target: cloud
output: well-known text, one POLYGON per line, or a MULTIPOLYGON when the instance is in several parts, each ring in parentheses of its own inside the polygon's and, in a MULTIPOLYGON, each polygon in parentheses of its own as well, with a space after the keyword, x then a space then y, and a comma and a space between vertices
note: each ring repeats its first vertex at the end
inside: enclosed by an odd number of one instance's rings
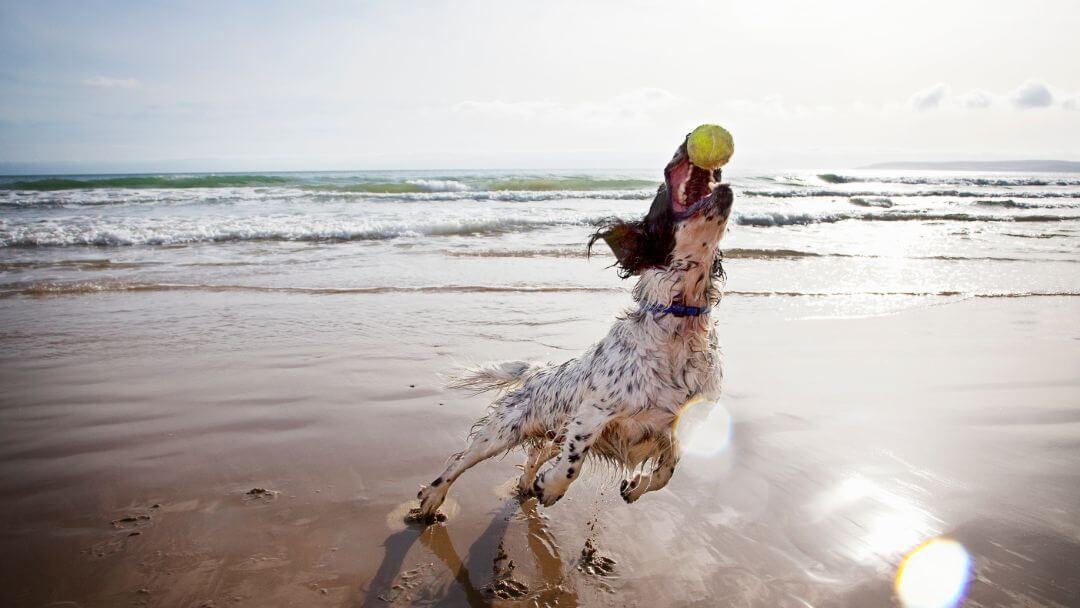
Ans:
MULTIPOLYGON (((1049 109, 1080 110, 1080 94, 1065 95, 1040 81, 1032 79, 1024 82, 1008 93, 998 94, 981 89, 974 89, 960 95, 954 95, 947 83, 939 83, 917 92, 909 98, 908 106, 918 111, 943 110, 961 111, 965 110, 1006 109, 1010 107, 1015 110, 1024 111, 1035 109, 1049 109)), ((883 109, 898 108, 899 104, 892 102, 885 105, 883 109)))
POLYGON ((973 90, 959 97, 958 101, 961 106, 968 109, 984 109, 994 105, 996 98, 993 94, 983 90, 973 90))
POLYGON ((1054 104, 1054 96, 1050 89, 1043 83, 1033 80, 1029 80, 1021 85, 1010 94, 1010 100, 1014 107, 1021 109, 1045 108, 1054 104))
POLYGON ((140 82, 134 78, 114 78, 103 76, 94 76, 83 79, 82 84, 86 86, 101 88, 121 88, 130 89, 140 87, 140 82))
POLYGON ((950 90, 947 84, 942 83, 938 83, 924 90, 917 92, 910 98, 909 102, 917 111, 925 111, 938 108, 943 100, 949 95, 950 90))
POLYGON ((507 117, 517 119, 542 119, 567 120, 602 123, 638 122, 646 118, 651 112, 671 107, 681 102, 681 98, 663 89, 655 88, 643 88, 624 93, 603 101, 562 102, 546 100, 529 101, 477 100, 462 101, 453 106, 454 111, 479 115, 507 117))

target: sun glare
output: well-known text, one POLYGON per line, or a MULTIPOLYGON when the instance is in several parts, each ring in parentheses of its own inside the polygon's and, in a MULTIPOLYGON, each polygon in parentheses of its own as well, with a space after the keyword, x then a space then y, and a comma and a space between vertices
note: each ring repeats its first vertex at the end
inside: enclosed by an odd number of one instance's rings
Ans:
POLYGON ((732 420, 729 412, 719 402, 696 400, 684 405, 677 420, 675 431, 677 437, 686 452, 702 456, 714 456, 724 451, 731 442, 732 420))
POLYGON ((960 543, 948 538, 933 538, 916 548, 905 557, 898 570, 895 585, 897 596, 905 608, 954 608, 962 602, 971 576, 971 557, 960 543))

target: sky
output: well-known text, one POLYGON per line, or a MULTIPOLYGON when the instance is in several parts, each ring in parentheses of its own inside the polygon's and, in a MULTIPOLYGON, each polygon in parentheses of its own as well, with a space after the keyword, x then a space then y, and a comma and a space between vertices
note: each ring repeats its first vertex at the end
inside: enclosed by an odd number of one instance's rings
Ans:
POLYGON ((734 167, 843 168, 888 160, 1080 159, 1080 2, 1049 0, 1004 1, 922 0, 589 1, 187 2, 142 1, 19 2, 0 0, 0 168, 92 171, 527 168, 644 168, 664 165, 683 135, 703 121, 725 125, 736 138, 734 167))

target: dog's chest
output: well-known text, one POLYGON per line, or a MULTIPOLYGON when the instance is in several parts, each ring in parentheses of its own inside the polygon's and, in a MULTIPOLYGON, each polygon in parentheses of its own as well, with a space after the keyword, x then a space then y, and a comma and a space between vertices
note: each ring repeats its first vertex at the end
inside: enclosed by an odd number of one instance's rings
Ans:
POLYGON ((642 331, 631 331, 614 337, 599 349, 605 356, 593 362, 606 392, 615 400, 623 403, 629 411, 639 411, 653 408, 673 412, 691 396, 715 392, 711 387, 718 382, 719 368, 719 355, 712 332, 682 332, 658 333, 642 331))

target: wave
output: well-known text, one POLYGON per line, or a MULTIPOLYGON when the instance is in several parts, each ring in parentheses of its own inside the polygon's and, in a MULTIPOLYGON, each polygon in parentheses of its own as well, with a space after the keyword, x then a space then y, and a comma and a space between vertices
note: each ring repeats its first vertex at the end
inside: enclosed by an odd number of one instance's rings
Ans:
MULTIPOLYGON (((529 249, 501 250, 492 249, 446 250, 444 254, 451 257, 516 258, 550 257, 563 258, 611 257, 607 248, 596 247, 591 254, 583 246, 575 249, 553 249, 549 248, 529 249)), ((761 249, 733 248, 723 250, 723 259, 780 259, 810 257, 860 257, 847 254, 840 254, 818 253, 785 249, 761 249)))
POLYGON ((909 297, 940 297, 963 298, 1013 298, 1036 297, 1080 297, 1080 291, 1032 291, 1010 292, 969 292, 948 290, 923 292, 907 291, 875 291, 853 292, 812 292, 790 291, 726 291, 723 295, 731 295, 755 297, 810 297, 814 298, 829 297, 853 297, 876 296, 909 297))
POLYGON ((300 224, 292 217, 263 217, 251 221, 237 220, 213 223, 181 222, 172 226, 163 226, 152 221, 139 223, 129 219, 126 225, 105 227, 93 223, 76 225, 34 223, 14 228, 0 227, 0 247, 124 246, 139 245, 167 246, 207 242, 272 241, 323 242, 381 240, 405 237, 435 236, 439 237, 489 235, 528 231, 560 226, 591 226, 603 219, 598 217, 564 218, 490 218, 412 222, 404 221, 386 222, 318 220, 300 224))
POLYGON ((824 214, 798 213, 776 211, 772 212, 738 212, 733 219, 736 225, 758 227, 771 227, 797 225, 805 225, 821 223, 832 223, 848 219, 852 219, 856 216, 841 214, 824 214))
POLYGON ((395 194, 484 191, 489 192, 583 192, 655 189, 660 182, 652 180, 595 178, 584 176, 558 177, 530 177, 462 180, 446 178, 418 178, 399 181, 391 179, 333 178, 329 181, 321 176, 294 176, 255 174, 226 174, 222 175, 152 175, 85 177, 54 177, 30 179, 0 180, 0 190, 37 192, 75 190, 122 189, 178 189, 256 187, 291 187, 314 191, 373 194, 395 194))
MULTIPOLYGON (((549 248, 504 250, 490 249, 444 250, 443 254, 450 257, 475 258, 532 258, 543 257, 566 258, 611 257, 610 252, 605 248, 595 248, 591 255, 582 246, 574 249, 555 249, 549 248)), ((795 260, 805 258, 841 258, 880 259, 888 256, 861 253, 819 252, 789 249, 755 248, 729 248, 722 251, 723 260, 745 259, 750 260, 795 260)), ((920 256, 904 256, 911 260, 1018 262, 1080 263, 1078 259, 1041 258, 1028 257, 936 255, 920 256)))
MULTIPOLYGON (((279 241, 322 242, 383 240, 406 237, 441 237, 494 235, 526 232, 564 226, 592 227, 605 218, 567 214, 560 216, 511 216, 456 219, 420 216, 416 219, 402 219, 387 221, 370 220, 362 217, 313 217, 304 219, 291 215, 278 215, 241 218, 174 218, 167 222, 150 218, 127 217, 103 220, 97 216, 70 221, 31 221, 15 223, 0 222, 0 247, 115 246, 145 245, 156 246, 182 245, 205 242, 279 241)), ((806 213, 775 211, 750 211, 736 213, 732 220, 735 225, 761 228, 821 224, 847 221, 1051 222, 1080 221, 1080 216, 1035 215, 992 215, 964 213, 942 213, 886 210, 882 212, 850 213, 806 213)))
POLYGON ((1003 199, 1001 200, 981 200, 975 201, 975 204, 981 206, 985 206, 1007 208, 1015 208, 1022 209, 1039 208, 1045 206, 1015 201, 1011 199, 1003 199))
POLYGON ((833 223, 850 220, 863 221, 943 221, 966 222, 1059 222, 1080 221, 1080 216, 1041 215, 982 215, 966 213, 947 213, 895 211, 887 211, 880 213, 864 213, 860 214, 846 213, 819 214, 776 211, 778 212, 744 212, 735 215, 734 219, 735 225, 757 227, 771 227, 833 223))
POLYGON ((43 198, 31 196, 4 196, 0 192, 0 209, 42 209, 134 205, 175 204, 196 204, 201 205, 239 203, 263 200, 278 202, 285 200, 306 203, 325 201, 395 202, 407 203, 469 201, 519 202, 541 202, 579 199, 594 200, 645 201, 655 194, 647 191, 554 191, 543 192, 521 191, 488 191, 458 190, 448 185, 442 191, 426 186, 430 190, 422 190, 419 185, 403 184, 399 191, 383 191, 365 186, 355 190, 318 188, 310 188, 270 190, 260 193, 231 193, 221 196, 154 196, 136 197, 120 195, 114 192, 104 191, 99 194, 81 190, 77 196, 43 198))
MULTIPOLYGON (((345 295, 370 295, 399 293, 412 294, 420 293, 441 294, 470 293, 626 293, 626 289, 619 287, 559 286, 515 286, 459 285, 346 287, 280 287, 255 285, 149 282, 102 280, 98 281, 68 281, 21 282, 0 284, 0 298, 23 297, 55 297, 124 292, 168 292, 172 291, 241 292, 336 296, 345 295)), ((734 290, 725 292, 724 296, 751 297, 853 297, 876 296, 909 297, 996 298, 1049 297, 1078 297, 1080 293, 1075 291, 967 292, 961 291, 876 291, 842 292, 773 291, 734 290)))
POLYGON ((115 262, 108 259, 84 259, 80 260, 35 261, 13 262, 0 262, 0 272, 6 271, 17 272, 28 270, 50 269, 88 271, 123 270, 137 269, 157 265, 157 262, 115 262))
POLYGON ((444 180, 411 180, 403 182, 362 182, 346 184, 296 184, 296 186, 304 190, 318 192, 371 194, 414 194, 431 192, 438 193, 442 192, 451 193, 466 192, 470 189, 466 184, 444 180))
POLYGON ((826 173, 824 174, 819 174, 817 177, 821 180, 827 183, 837 184, 842 183, 848 183, 853 178, 850 178, 830 173, 826 173))
POLYGON ((914 185, 955 185, 1004 187, 1013 186, 1080 186, 1080 180, 1063 178, 1041 178, 1019 177, 996 178, 955 176, 927 177, 899 176, 884 177, 880 176, 849 176, 830 173, 816 175, 822 181, 833 184, 860 183, 890 183, 914 185))
POLYGON ((894 206, 894 203, 889 198, 881 197, 851 197, 849 200, 850 203, 858 206, 869 207, 889 208, 894 206))
MULTIPOLYGON (((653 197, 655 193, 641 190, 619 191, 556 190, 548 191, 516 191, 512 190, 492 191, 479 191, 474 190, 462 192, 406 192, 394 193, 366 192, 364 198, 370 200, 399 202, 459 201, 539 202, 578 199, 611 200, 647 200, 653 197)), ((356 196, 357 192, 324 189, 319 191, 319 196, 336 197, 356 196)))
POLYGON ((739 193, 747 196, 775 198, 856 197, 908 197, 912 198, 927 197, 980 198, 1071 198, 1075 199, 1080 198, 1080 192, 1072 191, 1009 191, 993 192, 946 189, 920 190, 907 192, 867 191, 849 191, 812 188, 797 190, 743 190, 739 193))
POLYGON ((181 176, 134 176, 83 178, 47 178, 0 183, 0 190, 50 191, 67 190, 114 188, 135 189, 160 189, 175 188, 179 189, 278 186, 290 184, 292 180, 280 176, 262 175, 211 175, 181 176))
POLYGON ((597 179, 582 177, 571 177, 569 178, 527 178, 498 180, 490 182, 487 186, 487 190, 498 191, 526 191, 533 192, 556 191, 632 190, 655 188, 659 185, 659 181, 632 179, 597 179))
POLYGON ((453 180, 416 179, 414 180, 407 180, 406 183, 418 187, 423 191, 434 192, 463 192, 471 190, 470 186, 464 183, 453 180))
POLYGON ((354 295, 400 293, 562 293, 589 292, 625 292, 625 289, 606 287, 540 286, 443 285, 407 287, 399 286, 354 287, 278 287, 270 286, 223 284, 134 282, 130 281, 104 280, 100 281, 76 281, 66 282, 54 281, 10 283, 0 285, 0 298, 19 296, 43 297, 93 294, 97 293, 134 292, 198 291, 213 292, 247 292, 320 295, 354 295))
MULTIPOLYGON (((444 250, 444 255, 451 257, 509 258, 526 258, 545 257, 568 258, 586 258, 591 256, 584 246, 578 249, 527 249, 505 250, 483 249, 471 250, 444 250)), ((606 250, 598 247, 592 252, 592 257, 607 255, 606 250)))

